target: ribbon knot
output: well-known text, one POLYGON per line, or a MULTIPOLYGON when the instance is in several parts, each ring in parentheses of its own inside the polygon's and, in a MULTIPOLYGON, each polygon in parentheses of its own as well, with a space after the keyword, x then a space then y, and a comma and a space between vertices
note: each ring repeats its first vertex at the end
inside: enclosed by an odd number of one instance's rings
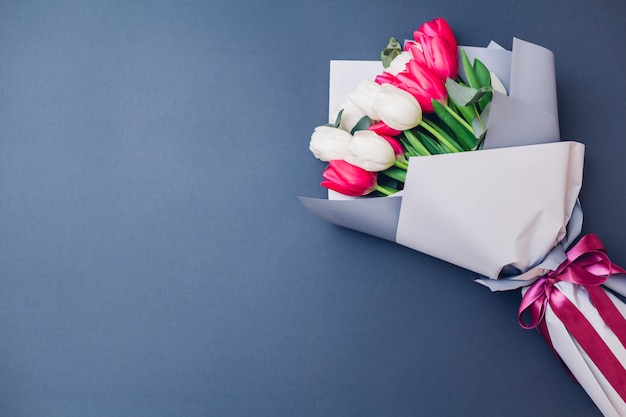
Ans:
POLYGON ((521 326, 526 329, 537 328, 555 354, 559 356, 552 343, 548 326, 544 319, 548 306, 594 363, 622 399, 626 403, 626 370, 623 364, 623 353, 614 352, 606 343, 595 327, 590 323, 581 310, 561 292, 557 284, 563 282, 584 286, 593 305, 609 330, 615 335, 622 345, 626 348, 626 321, 605 290, 600 287, 613 273, 626 274, 625 270, 610 261, 600 240, 595 235, 591 234, 583 237, 567 254, 567 258, 555 271, 551 271, 532 284, 524 295, 518 313, 518 320, 521 326), (527 312, 530 320, 526 322, 522 316, 527 312), (621 355, 621 361, 616 355, 621 355))
POLYGON ((555 270, 547 273, 530 286, 524 296, 519 310, 518 319, 520 326, 526 329, 531 329, 537 327, 544 317, 546 309, 549 303, 553 306, 560 304, 562 295, 557 295, 554 290, 556 282, 563 281, 588 287, 592 286, 596 287, 602 284, 615 272, 625 273, 620 267, 612 263, 607 255, 604 247, 598 237, 592 233, 584 236, 567 254, 567 259, 555 270), (526 312, 529 316, 529 322, 523 319, 526 312))

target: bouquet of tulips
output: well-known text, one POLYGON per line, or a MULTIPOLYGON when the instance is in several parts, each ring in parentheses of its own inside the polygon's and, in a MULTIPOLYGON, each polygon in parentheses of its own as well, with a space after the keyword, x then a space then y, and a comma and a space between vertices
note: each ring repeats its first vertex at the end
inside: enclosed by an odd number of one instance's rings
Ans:
POLYGON ((457 45, 455 37, 445 20, 437 19, 424 25, 414 33, 415 41, 407 41, 403 52, 395 38, 391 38, 387 47, 381 54, 381 62, 386 69, 372 80, 365 79, 342 101, 334 124, 317 127, 311 137, 310 149, 316 158, 329 162, 322 185, 341 194, 352 196, 363 196, 374 192, 379 195, 391 195, 403 188, 407 167, 407 159, 411 157, 475 150, 481 145, 490 109, 490 103, 493 90, 506 94, 505 88, 497 76, 477 58, 472 66, 463 49, 461 53, 464 73, 468 82, 458 78, 457 45))
POLYGON ((542 47, 514 38, 511 52, 492 42, 486 47, 458 46, 452 30, 443 18, 424 23, 402 47, 392 38, 378 61, 331 61, 329 124, 315 128, 309 145, 313 155, 327 164, 321 185, 328 188, 329 199, 299 197, 308 210, 323 220, 389 240, 476 272, 476 281, 496 291, 521 289, 522 299, 518 314, 521 327, 538 329, 554 352, 606 416, 626 416, 626 306, 620 297, 626 295, 626 271, 610 261, 599 239, 593 234, 577 239, 582 229, 582 210, 577 198, 582 184, 584 147, 581 143, 560 140, 553 52, 542 47), (470 217, 456 215, 459 209, 478 214, 470 217))

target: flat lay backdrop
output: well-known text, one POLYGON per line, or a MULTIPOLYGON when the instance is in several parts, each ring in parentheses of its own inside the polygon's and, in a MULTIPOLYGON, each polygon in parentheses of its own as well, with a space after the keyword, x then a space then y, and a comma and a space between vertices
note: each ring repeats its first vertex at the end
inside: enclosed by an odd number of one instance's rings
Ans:
POLYGON ((585 179, 581 199, 585 215, 584 231, 598 234, 614 262, 626 266, 625 200, 626 112, 626 4, 619 0, 493 1, 489 0, 293 1, 214 0, 206 1, 0 1, 0 417, 222 416, 600 416, 599 411, 555 359, 537 332, 522 330, 517 324, 518 293, 493 294, 473 282, 471 273, 401 246, 322 222, 306 212, 296 196, 324 197, 319 183, 324 165, 307 151, 312 128, 326 122, 329 59, 376 59, 390 36, 405 39, 423 22, 442 16, 451 23, 460 44, 484 46, 492 39, 510 49, 513 36, 542 45, 555 52, 562 138, 586 143, 585 179))

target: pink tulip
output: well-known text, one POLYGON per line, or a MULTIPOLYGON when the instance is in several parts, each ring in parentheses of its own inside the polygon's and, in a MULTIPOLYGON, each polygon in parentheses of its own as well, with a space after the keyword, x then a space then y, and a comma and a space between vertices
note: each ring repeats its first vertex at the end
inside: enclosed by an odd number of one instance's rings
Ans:
POLYGON ((400 54, 383 73, 376 78, 376 82, 380 84, 389 83, 412 94, 419 103, 423 112, 430 113, 434 112, 432 104, 433 99, 442 103, 447 103, 447 92, 445 88, 445 82, 447 78, 456 78, 458 72, 457 43, 453 33, 447 22, 440 17, 422 25, 414 34, 415 42, 408 43, 406 49, 410 54, 408 61, 406 53, 400 54))
POLYGON ((377 183, 377 177, 376 173, 370 172, 350 164, 342 160, 331 160, 327 169, 324 171, 323 176, 326 180, 320 183, 322 186, 348 196, 362 196, 370 193, 376 189, 377 183))
POLYGON ((414 32, 414 37, 417 41, 417 33, 421 33, 427 36, 434 37, 439 36, 446 40, 450 44, 451 48, 456 50, 457 44, 455 36, 451 28, 445 19, 441 18, 437 18, 432 21, 424 23, 418 30, 414 32))
POLYGON ((456 78, 458 71, 457 53, 456 49, 451 48, 445 39, 439 36, 433 37, 428 37, 425 35, 420 33, 415 43, 407 43, 406 49, 411 52, 417 62, 428 67, 432 71, 444 82, 448 78, 456 78))
POLYGON ((402 132, 399 130, 393 129, 389 127, 386 123, 380 121, 370 126, 368 130, 374 131, 376 133, 382 136, 397 136, 402 132))
POLYGON ((405 49, 411 52, 414 58, 418 63, 426 65, 430 69, 444 82, 448 78, 456 78, 458 71, 458 64, 457 59, 458 55, 456 39, 448 23, 443 18, 438 18, 430 22, 423 24, 414 34, 415 42, 407 43, 405 49))
POLYGON ((433 113, 434 109, 432 103, 432 99, 443 103, 447 103, 447 93, 444 82, 429 68, 413 59, 407 63, 405 70, 395 75, 386 72, 376 77, 375 81, 380 84, 389 83, 412 94, 419 103, 423 112, 429 113, 433 113))

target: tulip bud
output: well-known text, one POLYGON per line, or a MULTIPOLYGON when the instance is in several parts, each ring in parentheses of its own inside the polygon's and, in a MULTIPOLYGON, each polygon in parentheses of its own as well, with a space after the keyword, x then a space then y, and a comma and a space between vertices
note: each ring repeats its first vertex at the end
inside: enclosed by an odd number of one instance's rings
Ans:
POLYGON ((328 167, 323 174, 325 181, 321 182, 322 186, 348 196, 362 196, 370 193, 376 189, 377 183, 377 176, 375 172, 370 172, 341 160, 331 160, 328 167))
POLYGON ((348 147, 352 139, 352 135, 345 131, 337 128, 326 126, 320 126, 314 129, 314 132, 311 137, 309 148, 315 157, 323 161, 327 161, 335 159, 344 159, 349 152, 348 147))
POLYGON ((375 172, 383 171, 392 166, 396 159, 394 150, 390 144, 384 139, 372 131, 366 130, 356 131, 348 147, 349 152, 345 156, 344 161, 368 171, 375 172))
POLYGON ((376 95, 372 107, 373 112, 378 116, 377 118, 393 129, 402 131, 410 129, 418 125, 422 119, 422 111, 419 103, 411 94, 390 84, 380 85, 380 91, 376 95))
POLYGON ((432 69, 444 83, 447 78, 456 78, 458 71, 458 53, 456 47, 451 47, 449 43, 442 37, 438 36, 429 38, 424 35, 420 41, 422 43, 424 54, 428 67, 432 69))
POLYGON ((372 109, 372 105, 376 95, 380 90, 380 85, 370 80, 363 80, 357 87, 348 97, 352 102, 362 109, 365 114, 372 119, 379 120, 379 119, 372 109))
POLYGON ((435 73, 444 83, 447 78, 455 79, 458 71, 457 55, 458 57, 457 44, 454 34, 445 19, 439 18, 424 24, 414 33, 415 42, 411 42, 407 43, 406 48, 410 51, 417 62, 426 66, 435 73))
POLYGON ((414 32, 414 38, 418 38, 420 36, 418 33, 424 34, 431 37, 440 36, 444 39, 449 43, 452 49, 457 50, 457 42, 453 32, 451 28, 445 19, 441 18, 437 18, 432 21, 424 23, 418 30, 414 32))

